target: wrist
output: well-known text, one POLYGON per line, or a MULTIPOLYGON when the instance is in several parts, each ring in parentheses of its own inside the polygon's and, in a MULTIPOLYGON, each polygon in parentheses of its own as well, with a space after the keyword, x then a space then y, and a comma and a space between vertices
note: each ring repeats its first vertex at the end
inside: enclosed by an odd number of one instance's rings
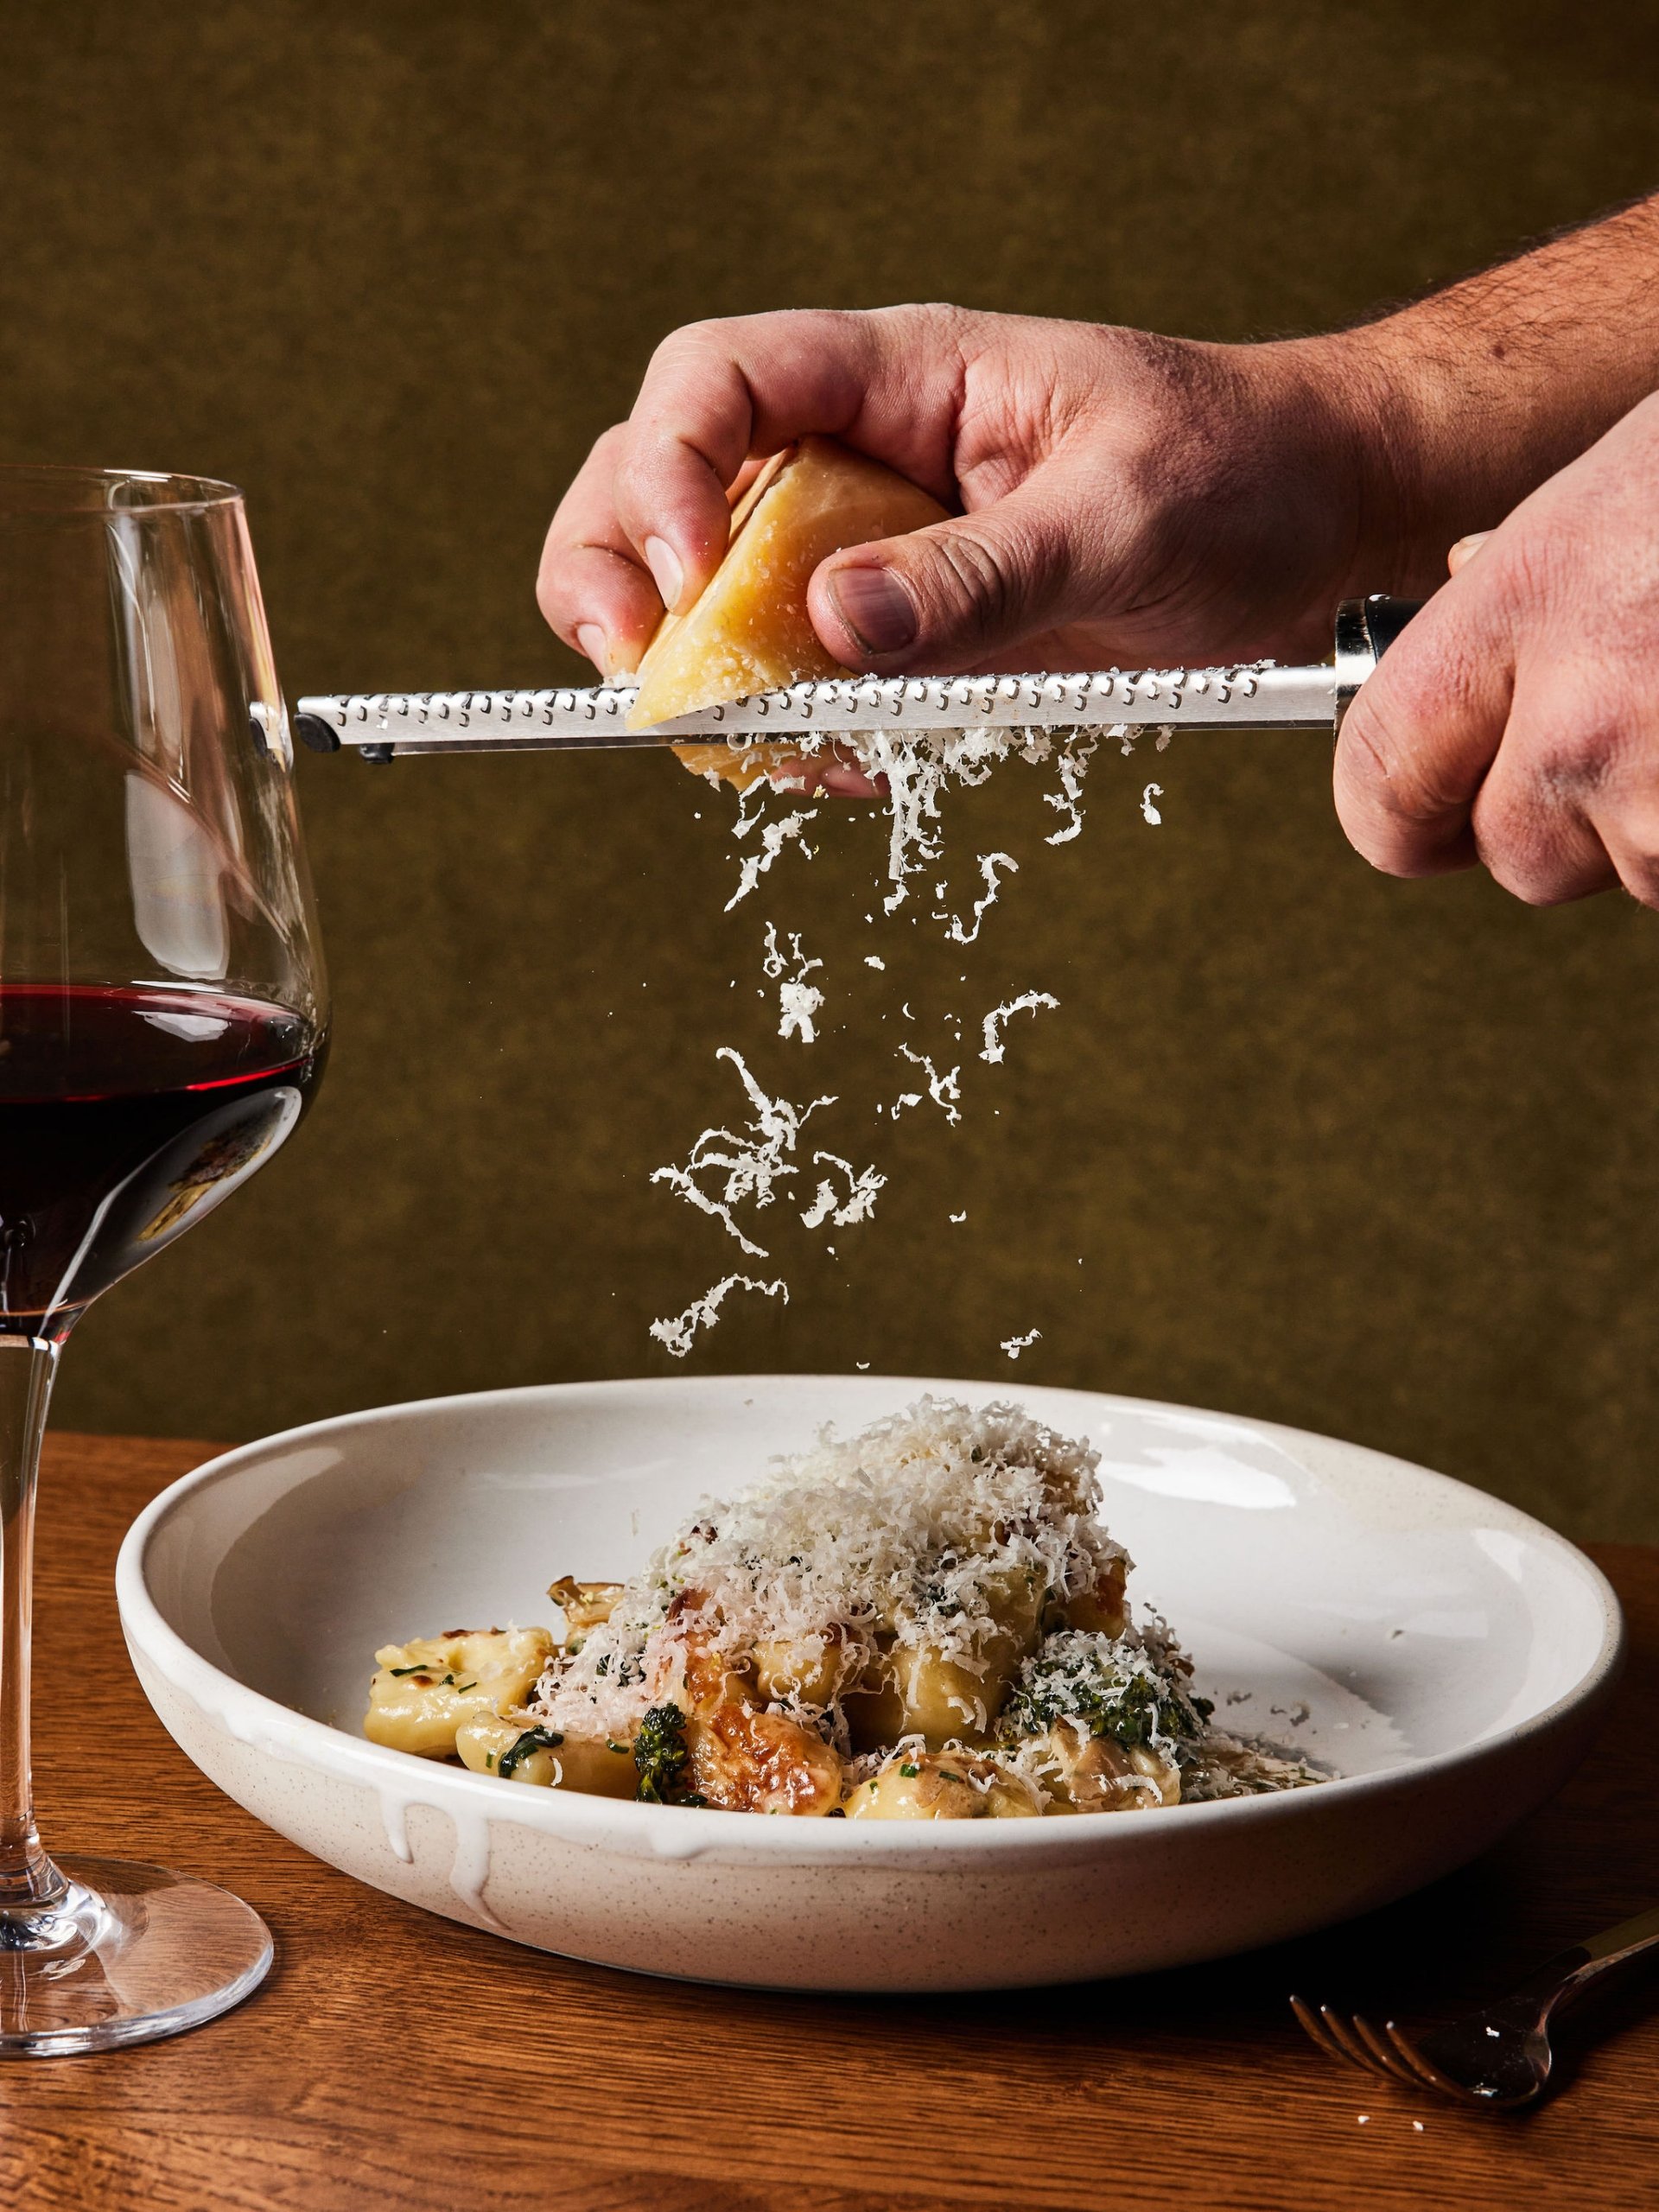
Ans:
POLYGON ((1446 512, 1461 512, 1465 503, 1453 495, 1443 460, 1442 405, 1432 365, 1382 335, 1388 326, 1375 325, 1274 344, 1276 378, 1300 436, 1320 450, 1330 496, 1344 522, 1344 557, 1332 581, 1335 597, 1379 592, 1423 597, 1445 579, 1446 512))

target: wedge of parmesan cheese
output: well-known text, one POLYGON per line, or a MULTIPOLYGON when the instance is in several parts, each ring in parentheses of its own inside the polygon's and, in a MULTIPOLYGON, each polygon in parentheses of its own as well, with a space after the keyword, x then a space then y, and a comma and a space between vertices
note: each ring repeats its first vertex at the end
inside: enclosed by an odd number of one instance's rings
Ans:
MULTIPOLYGON (((884 466, 826 437, 809 436, 770 460, 733 511, 729 546, 718 570, 688 613, 665 615, 639 664, 639 691, 628 723, 640 729, 738 697, 848 673, 827 652, 812 627, 805 603, 811 575, 824 558, 846 548, 908 532, 945 518, 945 510, 925 492, 884 466)), ((737 753, 723 744, 674 747, 689 767, 746 785, 762 772, 774 747, 756 747, 737 753)))

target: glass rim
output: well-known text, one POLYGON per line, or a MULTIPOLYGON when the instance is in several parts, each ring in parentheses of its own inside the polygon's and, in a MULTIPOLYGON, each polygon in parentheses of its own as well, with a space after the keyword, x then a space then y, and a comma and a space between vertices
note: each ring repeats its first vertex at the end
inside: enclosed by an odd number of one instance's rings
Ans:
POLYGON ((174 472, 62 464, 0 462, 0 522, 28 518, 67 519, 124 515, 199 513, 240 505, 245 498, 240 487, 223 480, 174 472))

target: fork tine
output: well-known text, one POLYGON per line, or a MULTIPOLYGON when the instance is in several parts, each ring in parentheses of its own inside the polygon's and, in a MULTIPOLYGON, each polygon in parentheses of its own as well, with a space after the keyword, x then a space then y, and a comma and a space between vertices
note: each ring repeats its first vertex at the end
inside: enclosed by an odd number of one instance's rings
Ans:
POLYGON ((1388 2075, 1392 2071, 1356 2032, 1356 2023, 1329 2005, 1320 2006, 1321 2020, 1338 2048, 1354 2064, 1374 2075, 1388 2075))
POLYGON ((1383 2031, 1392 2048, 1413 2069, 1421 2085, 1442 2095, 1458 2101, 1471 2101, 1471 2092, 1462 2088, 1438 2069, 1392 2019, 1385 2022, 1383 2031))
POLYGON ((1352 2024, 1355 2031, 1382 2069, 1407 2086, 1420 2090, 1431 2086, 1406 2059, 1397 2054, 1392 2044, 1378 2033, 1363 2017, 1356 2014, 1352 2024))
POLYGON ((1293 1994, 1289 1999, 1294 2016, 1312 2042, 1326 2056, 1344 2063, 1361 2064, 1361 2061, 1348 2051, 1332 2032, 1323 2015, 1325 2007, 1316 2011, 1298 1995, 1293 1994))
POLYGON ((1409 2039, 1391 2018, 1383 2022, 1380 2034, 1367 2023, 1366 2032, 1390 2051, 1396 2062, 1405 2067, 1416 2087, 1439 2091, 1440 2086, 1409 2039))

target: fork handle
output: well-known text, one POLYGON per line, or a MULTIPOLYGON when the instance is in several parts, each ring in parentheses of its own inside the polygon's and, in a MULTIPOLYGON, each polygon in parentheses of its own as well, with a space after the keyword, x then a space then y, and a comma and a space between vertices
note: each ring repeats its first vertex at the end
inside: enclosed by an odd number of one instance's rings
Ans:
POLYGON ((1659 1907, 1656 1907, 1586 1939, 1581 1948, 1586 1955, 1586 1965, 1599 1969, 1612 1967, 1644 1951, 1659 1948, 1659 1907))
POLYGON ((1645 1955, 1659 1955, 1659 1906, 1594 1934, 1548 1961, 1512 1992, 1509 2002, 1522 1999, 1535 2003, 1543 2017, 1618 1968, 1645 1955))

